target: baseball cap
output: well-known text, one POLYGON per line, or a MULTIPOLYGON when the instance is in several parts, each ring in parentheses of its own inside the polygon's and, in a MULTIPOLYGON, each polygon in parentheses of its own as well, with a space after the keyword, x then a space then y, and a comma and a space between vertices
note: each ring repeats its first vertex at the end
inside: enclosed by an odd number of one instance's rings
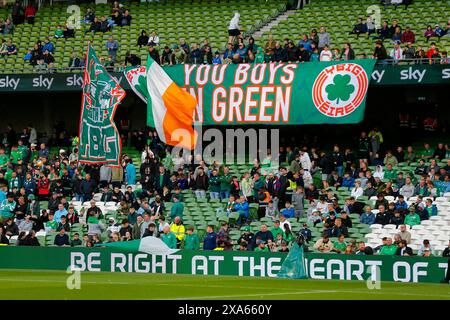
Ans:
POLYGON ((241 228, 241 230, 246 231, 251 231, 251 230, 250 226, 245 226, 241 228))

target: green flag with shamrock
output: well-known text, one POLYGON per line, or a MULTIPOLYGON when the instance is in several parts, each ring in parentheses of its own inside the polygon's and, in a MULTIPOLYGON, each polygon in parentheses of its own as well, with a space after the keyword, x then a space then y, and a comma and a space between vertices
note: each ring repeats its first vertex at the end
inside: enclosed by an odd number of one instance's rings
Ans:
MULTIPOLYGON (((165 66, 164 70, 171 79, 194 96, 198 104, 193 116, 196 122, 205 125, 220 125, 263 124, 267 125, 338 124, 348 124, 361 122, 364 118, 366 98, 371 75, 376 62, 373 58, 363 60, 297 63, 271 63, 208 65, 183 65, 165 66)), ((146 85, 146 66, 126 68, 125 75, 133 91, 148 105, 147 124, 151 125, 154 121, 146 85)))
POLYGON ((120 86, 117 80, 108 73, 95 54, 93 49, 89 44, 87 54, 82 97, 82 101, 79 131, 79 162, 83 164, 101 164, 106 163, 113 167, 120 167, 121 147, 121 139, 113 120, 116 109, 118 105, 125 96, 125 91, 120 86))

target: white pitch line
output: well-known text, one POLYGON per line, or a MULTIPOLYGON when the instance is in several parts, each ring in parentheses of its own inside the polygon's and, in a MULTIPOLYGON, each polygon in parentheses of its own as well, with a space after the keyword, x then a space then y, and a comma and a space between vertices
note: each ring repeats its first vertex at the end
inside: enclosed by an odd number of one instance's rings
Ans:
POLYGON ((201 296, 187 297, 177 298, 157 299, 160 300, 186 300, 201 299, 199 300, 206 299, 214 299, 229 298, 252 297, 278 296, 283 295, 301 295, 308 294, 331 293, 336 293, 340 291, 328 290, 314 290, 312 291, 305 291, 289 292, 285 292, 258 294, 257 293, 253 294, 228 295, 212 296, 201 296))

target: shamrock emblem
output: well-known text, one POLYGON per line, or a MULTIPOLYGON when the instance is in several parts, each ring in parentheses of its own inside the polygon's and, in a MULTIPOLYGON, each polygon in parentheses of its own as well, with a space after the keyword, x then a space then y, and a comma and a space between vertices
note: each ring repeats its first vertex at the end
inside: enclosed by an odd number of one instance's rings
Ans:
POLYGON ((333 79, 333 83, 326 86, 325 90, 328 95, 328 99, 331 101, 337 100, 336 103, 339 103, 340 100, 345 101, 349 100, 350 96, 355 90, 354 85, 350 84, 351 77, 348 75, 342 75, 337 74, 333 79))

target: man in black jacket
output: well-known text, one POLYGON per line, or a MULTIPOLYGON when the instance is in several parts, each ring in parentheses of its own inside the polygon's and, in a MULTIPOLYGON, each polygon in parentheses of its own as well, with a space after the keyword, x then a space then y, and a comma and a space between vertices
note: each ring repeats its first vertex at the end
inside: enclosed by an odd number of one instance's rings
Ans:
POLYGON ((395 255, 400 256, 412 256, 413 254, 413 252, 411 248, 407 246, 407 241, 405 240, 401 240, 398 247, 396 252, 395 255))
POLYGON ((443 257, 445 257, 449 258, 448 263, 447 269, 446 276, 444 280, 441 281, 444 283, 449 284, 450 282, 450 239, 449 242, 448 247, 444 249, 443 253, 443 257))

